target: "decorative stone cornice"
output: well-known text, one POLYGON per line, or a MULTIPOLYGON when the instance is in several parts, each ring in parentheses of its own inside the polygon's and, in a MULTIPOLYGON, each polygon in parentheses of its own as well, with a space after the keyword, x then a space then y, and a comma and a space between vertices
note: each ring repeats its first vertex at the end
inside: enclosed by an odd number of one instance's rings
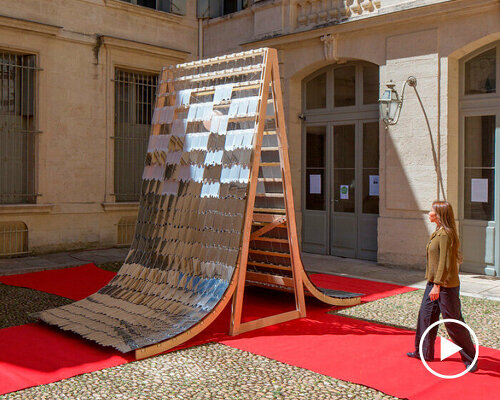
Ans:
POLYGON ((174 49, 166 47, 136 41, 128 39, 115 37, 106 35, 98 35, 103 45, 114 48, 120 48, 141 53, 157 55, 170 58, 176 62, 185 62, 187 57, 191 53, 186 51, 174 49))
POLYGON ((298 0, 296 3, 296 13, 297 17, 296 24, 299 29, 307 27, 340 21, 354 17, 367 15, 377 12, 381 5, 380 0, 298 0))
POLYGON ((7 27, 11 29, 15 29, 23 31, 28 31, 36 33, 54 36, 58 34, 62 29, 62 27, 33 21, 4 15, 0 15, 0 27, 7 27))

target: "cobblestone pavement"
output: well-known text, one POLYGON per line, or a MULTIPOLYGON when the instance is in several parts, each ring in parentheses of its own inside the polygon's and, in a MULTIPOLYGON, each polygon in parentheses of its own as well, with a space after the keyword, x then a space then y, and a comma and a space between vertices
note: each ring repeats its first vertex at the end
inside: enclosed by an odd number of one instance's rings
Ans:
MULTIPOLYGON (((226 400, 241 399, 245 400, 262 399, 302 399, 306 400, 323 399, 396 399, 374 389, 340 380, 216 343, 211 343, 83 375, 1 396, 0 400, 29 399, 171 399, 221 399, 226 400)), ((419 290, 332 312, 351 317, 413 330, 423 291, 419 290)), ((25 314, 68 303, 72 300, 28 289, 12 287, 0 284, 1 313, 0 328, 31 322, 25 314)), ((499 302, 462 296, 463 312, 465 320, 475 331, 482 345, 500 349, 500 315, 499 302)), ((122 263, 106 263, 99 266, 115 272, 122 263)))
POLYGON ((51 308, 68 304, 74 301, 62 297, 46 293, 31 289, 5 285, 0 283, 0 329, 34 322, 35 320, 29 317, 29 314, 51 308))
MULTIPOLYGON (((358 319, 414 330, 416 329, 416 324, 419 308, 424 291, 418 290, 399 295, 388 297, 373 302, 365 303, 355 307, 329 312, 336 314, 358 319)), ((496 301, 465 296, 461 296, 462 312, 465 321, 472 329, 476 334, 480 345, 497 349, 500 349, 500 302, 496 301)), ((444 327, 440 325, 439 335, 447 336, 444 327)))
POLYGON ((0 396, 1 400, 35 399, 39 400, 52 399, 131 399, 149 400, 156 399, 172 400, 176 399, 209 400, 291 399, 317 400, 350 399, 396 399, 365 386, 349 383, 226 346, 221 344, 207 344, 128 364, 82 375, 50 384, 34 387, 18 392, 0 396))

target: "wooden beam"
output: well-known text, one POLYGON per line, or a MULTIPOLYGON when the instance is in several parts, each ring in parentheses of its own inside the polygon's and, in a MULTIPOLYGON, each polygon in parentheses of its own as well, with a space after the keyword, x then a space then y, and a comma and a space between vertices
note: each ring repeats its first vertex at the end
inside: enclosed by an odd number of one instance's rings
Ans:
MULTIPOLYGON (((292 266, 286 266, 275 264, 264 263, 253 261, 248 261, 248 265, 251 265, 257 267, 271 269, 282 270, 287 271, 291 271, 292 266)), ((248 275, 248 270, 247 272, 247 277, 248 275)))
POLYGON ((247 322, 240 324, 239 330, 238 334, 262 328, 268 326, 277 324, 300 318, 301 318, 300 312, 296 310, 284 313, 270 316, 247 322))
POLYGON ((249 252, 253 254, 257 254, 271 256, 287 258, 289 258, 292 256, 288 253, 278 252, 264 250, 254 249, 250 249, 249 252))
POLYGON ((247 204, 243 229, 242 242, 240 252, 240 262, 238 270, 238 283, 233 297, 230 327, 230 334, 233 335, 240 333, 241 318, 248 256, 249 245, 252 234, 252 224, 254 209, 256 188, 259 171, 259 164, 261 156, 261 150, 267 105, 267 100, 269 96, 269 87, 272 76, 269 67, 269 50, 266 50, 263 56, 263 62, 265 66, 263 80, 262 84, 259 90, 260 101, 258 114, 255 118, 256 131, 256 135, 254 143, 254 154, 253 154, 249 185, 247 197, 247 204))
POLYGON ((262 235, 276 228, 281 226, 286 220, 286 217, 282 217, 282 218, 275 220, 272 222, 259 229, 251 234, 250 240, 254 240, 251 238, 254 238, 262 235))
POLYGON ((274 274, 269 274, 258 272, 251 271, 247 271, 247 280, 251 281, 255 281, 269 284, 276 285, 284 286, 292 288, 294 287, 294 282, 292 278, 278 275, 274 274))

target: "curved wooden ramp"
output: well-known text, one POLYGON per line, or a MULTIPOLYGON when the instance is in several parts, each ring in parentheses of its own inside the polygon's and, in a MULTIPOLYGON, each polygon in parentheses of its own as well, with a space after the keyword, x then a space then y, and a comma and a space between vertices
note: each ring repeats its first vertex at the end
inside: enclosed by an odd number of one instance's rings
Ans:
POLYGON ((296 228, 283 108, 276 50, 265 48, 178 65, 162 71, 153 118, 153 127, 147 152, 139 214, 133 242, 125 263, 112 281, 98 292, 79 302, 38 313, 38 317, 46 322, 77 333, 100 344, 113 347, 123 352, 134 350, 137 358, 144 358, 163 352, 188 340, 208 326, 232 299, 231 335, 306 316, 305 293, 330 304, 349 305, 360 303, 360 295, 341 292, 329 292, 316 287, 309 279, 300 259, 296 228), (240 322, 245 284, 252 284, 293 292, 295 296, 295 310, 245 323, 240 322))

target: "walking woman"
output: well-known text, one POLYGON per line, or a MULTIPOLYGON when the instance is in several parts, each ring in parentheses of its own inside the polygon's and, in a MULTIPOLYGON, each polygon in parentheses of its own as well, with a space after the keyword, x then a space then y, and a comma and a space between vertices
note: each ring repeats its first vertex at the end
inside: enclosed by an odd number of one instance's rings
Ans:
MULTIPOLYGON (((436 230, 431 236, 427 246, 427 255, 426 276, 427 284, 420 308, 417 324, 417 330, 415 340, 415 351, 407 353, 408 357, 420 358, 419 346, 422 335, 431 324, 437 321, 441 312, 443 319, 455 319, 463 322, 459 292, 459 283, 458 266, 462 259, 459 249, 460 243, 457 231, 452 206, 447 202, 435 201, 429 214, 429 221, 436 224, 436 230)), ((475 347, 466 328, 456 323, 444 323, 452 341, 463 349, 459 352, 466 367, 470 367, 475 355, 475 347)), ((438 329, 437 325, 425 337, 422 348, 423 358, 427 361, 434 359, 434 346, 438 329)), ((477 363, 469 370, 472 372, 477 370, 477 363)))

